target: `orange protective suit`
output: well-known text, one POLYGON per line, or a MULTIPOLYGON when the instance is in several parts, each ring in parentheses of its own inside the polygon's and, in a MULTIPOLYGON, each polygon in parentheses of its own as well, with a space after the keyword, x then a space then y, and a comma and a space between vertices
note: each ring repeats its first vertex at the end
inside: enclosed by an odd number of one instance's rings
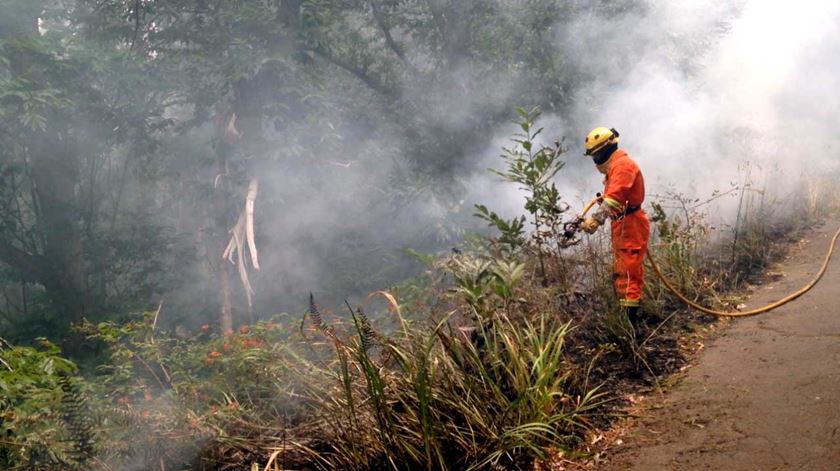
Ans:
POLYGON ((603 206, 605 206, 611 219, 611 237, 614 256, 614 278, 615 288, 621 305, 625 307, 638 306, 643 293, 644 279, 643 261, 646 253, 650 232, 650 225, 647 215, 641 208, 645 195, 644 179, 638 166, 623 149, 618 149, 610 157, 608 161, 598 168, 606 174, 603 206))

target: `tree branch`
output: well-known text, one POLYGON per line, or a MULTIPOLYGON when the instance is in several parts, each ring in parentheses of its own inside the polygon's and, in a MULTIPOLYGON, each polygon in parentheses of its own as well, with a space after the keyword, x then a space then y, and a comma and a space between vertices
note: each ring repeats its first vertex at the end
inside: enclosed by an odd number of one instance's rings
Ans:
POLYGON ((134 18, 135 24, 134 29, 133 36, 129 50, 133 50, 136 44, 141 26, 140 18, 141 0, 135 0, 134 7, 134 18))
POLYGON ((348 61, 334 56, 321 47, 309 49, 327 61, 341 68, 355 76, 373 90, 383 95, 393 98, 398 98, 398 91, 390 86, 384 84, 367 74, 366 70, 348 61))
POLYGON ((407 68, 413 71, 417 71, 413 64, 409 61, 402 47, 396 43, 392 36, 390 28, 386 23, 382 13, 379 8, 375 0, 370 0, 370 3, 374 18, 377 24, 383 33, 386 44, 399 58, 407 68))
POLYGON ((43 256, 29 254, 15 247, 4 240, 0 240, 0 261, 14 268, 33 281, 44 282, 45 274, 44 265, 45 261, 43 256))

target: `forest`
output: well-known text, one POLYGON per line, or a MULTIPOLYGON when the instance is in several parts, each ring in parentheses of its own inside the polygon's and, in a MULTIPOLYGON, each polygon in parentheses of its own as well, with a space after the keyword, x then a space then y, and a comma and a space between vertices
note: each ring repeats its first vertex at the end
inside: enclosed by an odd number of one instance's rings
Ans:
MULTIPOLYGON (((0 469, 126 470, 425 469, 521 469, 592 460, 591 435, 610 426, 629 392, 654 389, 687 361, 684 338, 713 324, 713 318, 685 310, 650 273, 643 302, 644 326, 631 326, 613 294, 608 233, 570 237, 563 228, 603 186, 581 144, 588 129, 612 118, 651 183, 645 207, 655 229, 650 249, 682 291, 698 302, 736 309, 744 286, 784 252, 785 244, 837 206, 829 186, 837 164, 822 154, 804 163, 787 158, 795 131, 829 149, 836 142, 829 117, 819 128, 810 122, 830 115, 830 106, 795 88, 800 61, 779 86, 730 86, 731 75, 748 80, 722 52, 754 14, 747 1, 708 9, 692 23, 668 23, 686 12, 661 2, 634 0, 3 0, 0 11, 0 469), (740 98, 716 101, 695 98, 704 85, 740 98), (815 106, 806 119, 797 102, 815 106), (772 112, 755 103, 775 103, 772 112)), ((831 81, 816 72, 812 89, 829 90, 831 81)))

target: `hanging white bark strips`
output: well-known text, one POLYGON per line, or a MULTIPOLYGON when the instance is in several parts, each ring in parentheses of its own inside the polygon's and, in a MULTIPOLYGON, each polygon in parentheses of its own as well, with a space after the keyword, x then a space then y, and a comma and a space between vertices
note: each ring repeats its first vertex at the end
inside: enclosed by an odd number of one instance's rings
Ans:
POLYGON ((230 231, 231 238, 221 257, 237 266, 241 282, 245 291, 249 310, 252 308, 254 290, 251 285, 245 259, 246 243, 252 266, 256 271, 260 269, 254 235, 254 214, 255 202, 258 192, 258 179, 252 179, 249 184, 244 208, 240 215, 236 224, 230 231))

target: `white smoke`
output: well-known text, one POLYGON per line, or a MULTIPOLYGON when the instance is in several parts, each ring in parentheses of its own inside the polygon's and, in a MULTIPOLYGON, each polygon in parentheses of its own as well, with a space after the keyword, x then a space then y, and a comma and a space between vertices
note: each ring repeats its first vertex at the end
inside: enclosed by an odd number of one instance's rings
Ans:
MULTIPOLYGON (((563 121, 571 125, 561 131, 578 138, 591 127, 603 125, 616 128, 622 133, 622 144, 639 163, 645 172, 649 194, 672 190, 702 197, 727 188, 742 178, 745 165, 751 166, 756 186, 770 186, 780 198, 804 175, 836 168, 837 131, 840 127, 837 90, 840 67, 840 2, 814 0, 798 2, 757 0, 738 2, 686 0, 650 2, 643 14, 629 14, 615 18, 592 16, 579 19, 558 37, 559 47, 574 46, 576 65, 591 75, 591 82, 577 96, 574 113, 563 121)), ((593 173, 586 186, 593 191, 598 188, 598 176, 593 173)), ((724 204, 718 210, 731 217, 731 205, 724 204)), ((572 149, 577 153, 579 138, 572 149)))

